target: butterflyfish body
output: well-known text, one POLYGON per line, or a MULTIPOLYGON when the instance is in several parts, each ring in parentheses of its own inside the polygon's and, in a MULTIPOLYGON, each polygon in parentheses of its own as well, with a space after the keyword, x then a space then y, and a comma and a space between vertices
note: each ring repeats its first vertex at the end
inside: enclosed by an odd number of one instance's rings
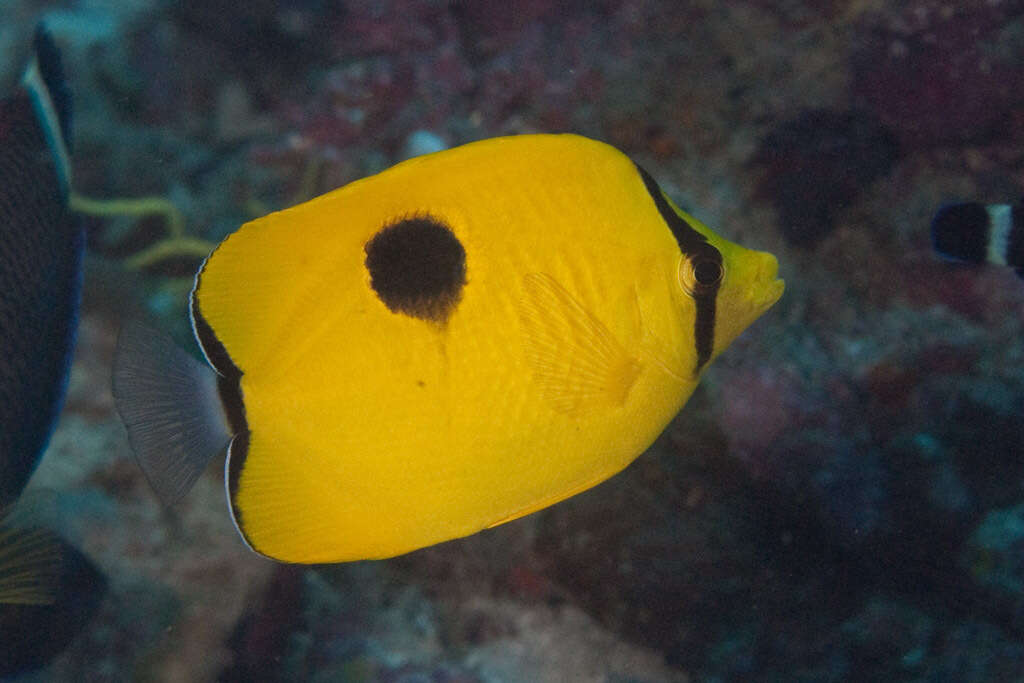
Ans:
POLYGON ((937 252, 945 258, 969 264, 991 263, 1012 268, 1018 276, 1024 278, 1024 204, 985 204, 977 202, 960 202, 943 205, 933 219, 931 228, 933 244, 937 252))
POLYGON ((184 494, 211 456, 226 447, 225 480, 231 514, 242 537, 256 552, 282 561, 312 563, 389 557, 501 524, 567 498, 616 474, 648 447, 691 395, 706 365, 782 295, 775 257, 732 244, 674 205, 645 171, 607 144, 572 135, 526 135, 486 140, 413 159, 284 211, 247 223, 216 248, 197 273, 190 309, 196 339, 215 373, 146 327, 129 323, 122 332, 115 361, 114 394, 138 459, 160 495, 170 502, 184 494))

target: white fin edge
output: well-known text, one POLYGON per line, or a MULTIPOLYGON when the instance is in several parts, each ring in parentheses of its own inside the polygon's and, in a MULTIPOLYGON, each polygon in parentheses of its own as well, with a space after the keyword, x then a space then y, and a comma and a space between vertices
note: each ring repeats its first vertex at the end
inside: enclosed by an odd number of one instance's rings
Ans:
POLYGON ((36 114, 44 130, 47 142, 54 154, 57 173, 65 197, 70 192, 71 182, 71 168, 69 151, 65 143, 59 117, 48 87, 42 75, 38 61, 38 56, 33 56, 26 69, 22 78, 22 85, 30 92, 36 114))
POLYGON ((224 465, 224 482, 227 505, 232 523, 242 541, 248 550, 259 556, 275 562, 282 562, 263 553, 256 549, 250 542, 242 528, 236 514, 231 488, 231 477, 232 451, 238 441, 240 436, 245 437, 245 435, 236 435, 231 441, 227 448, 227 454, 224 465))
POLYGON ((990 231, 987 254, 988 261, 1000 265, 1008 265, 1006 259, 1009 246, 1010 234, 1013 228, 1012 213, 1012 207, 1007 204, 993 204, 986 207, 990 220, 990 231))

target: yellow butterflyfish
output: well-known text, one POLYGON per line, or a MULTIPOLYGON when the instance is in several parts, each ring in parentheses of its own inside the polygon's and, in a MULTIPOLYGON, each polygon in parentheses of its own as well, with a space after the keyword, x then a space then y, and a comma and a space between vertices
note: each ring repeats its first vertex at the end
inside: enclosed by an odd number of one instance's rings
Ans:
POLYGON ((257 553, 286 562, 315 563, 390 557, 513 520, 590 488, 623 469, 649 446, 690 397, 706 365, 782 295, 775 256, 730 243, 672 203, 647 173, 614 147, 576 135, 525 135, 486 140, 415 158, 291 208, 247 223, 221 243, 200 267, 190 301, 194 334, 213 372, 164 337, 137 323, 124 326, 115 359, 114 394, 140 464, 163 499, 172 503, 186 492, 212 456, 226 448, 225 480, 230 512, 242 537, 257 553))

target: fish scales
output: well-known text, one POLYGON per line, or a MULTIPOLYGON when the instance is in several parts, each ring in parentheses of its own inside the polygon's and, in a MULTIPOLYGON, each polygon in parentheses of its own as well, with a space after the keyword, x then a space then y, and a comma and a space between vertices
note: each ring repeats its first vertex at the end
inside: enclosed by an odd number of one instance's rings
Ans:
POLYGON ((73 344, 80 287, 80 259, 83 237, 81 229, 71 216, 58 177, 57 169, 28 93, 22 92, 0 103, 0 126, 4 127, 0 149, 0 324, 0 501, 8 501, 24 487, 48 438, 62 403, 73 344))
POLYGON ((558 502, 617 473, 649 446, 691 395, 705 366, 783 294, 775 257, 730 243, 670 202, 652 179, 624 154, 603 143, 572 135, 527 135, 485 140, 414 159, 296 206, 245 224, 212 252, 197 275, 190 306, 197 340, 219 377, 216 396, 191 358, 162 344, 155 358, 145 347, 154 334, 130 327, 115 357, 114 394, 140 462, 160 496, 176 500, 213 454, 182 447, 179 435, 200 424, 209 437, 193 437, 207 449, 230 438, 224 474, 229 508, 241 536, 254 551, 281 561, 311 563, 388 557, 492 527, 558 502), (146 379, 169 375, 195 378, 194 387, 161 387, 146 379), (219 420, 196 406, 222 404, 219 420))

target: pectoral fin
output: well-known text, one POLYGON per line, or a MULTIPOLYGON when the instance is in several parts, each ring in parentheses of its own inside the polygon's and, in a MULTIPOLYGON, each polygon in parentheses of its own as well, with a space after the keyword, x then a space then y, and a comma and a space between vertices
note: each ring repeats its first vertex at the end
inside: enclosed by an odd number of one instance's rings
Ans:
POLYGON ((630 355, 610 331, 551 276, 543 273, 530 273, 523 279, 524 293, 519 306, 524 354, 544 397, 556 412, 577 416, 601 406, 618 406, 624 403, 640 372, 640 363, 630 355))

